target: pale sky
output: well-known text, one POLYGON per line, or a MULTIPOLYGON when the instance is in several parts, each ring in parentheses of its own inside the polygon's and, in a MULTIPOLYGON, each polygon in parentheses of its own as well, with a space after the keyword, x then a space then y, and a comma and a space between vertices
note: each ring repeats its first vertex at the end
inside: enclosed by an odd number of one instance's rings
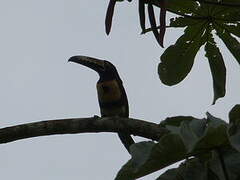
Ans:
MULTIPOLYGON (((117 67, 124 83, 130 106, 130 116, 136 118, 157 123, 169 116, 188 115, 200 118, 204 117, 207 111, 216 116, 227 119, 229 110, 236 104, 240 102, 239 90, 240 86, 239 66, 227 50, 223 50, 227 71, 227 93, 225 98, 217 101, 216 105, 211 106, 213 96, 212 81, 208 65, 203 50, 198 54, 192 71, 184 81, 173 87, 162 85, 158 77, 157 68, 160 56, 164 51, 156 42, 152 34, 140 35, 141 30, 139 25, 136 2, 129 3, 125 2, 117 4, 111 35, 106 35, 104 29, 104 20, 108 1, 59 0, 43 1, 24 0, 18 1, 9 0, 1 2, 0 11, 0 60, 0 80, 1 84, 0 103, 1 114, 0 127, 4 127, 31 122, 54 119, 77 117, 89 117, 99 113, 95 84, 98 78, 97 74, 82 66, 66 62, 71 55, 84 55, 109 60, 117 67)), ((130 157, 115 134, 107 133, 99 133, 97 134, 83 134, 50 136, 27 139, 0 145, 0 179, 9 180, 15 179, 36 180, 77 180, 81 179, 94 180, 112 180, 120 168, 130 157)), ((182 32, 174 29, 168 29, 165 39, 165 47, 169 47, 182 32)), ((140 179, 145 180, 156 178, 160 172, 140 179)), ((221 43, 220 47, 225 48, 221 43)))

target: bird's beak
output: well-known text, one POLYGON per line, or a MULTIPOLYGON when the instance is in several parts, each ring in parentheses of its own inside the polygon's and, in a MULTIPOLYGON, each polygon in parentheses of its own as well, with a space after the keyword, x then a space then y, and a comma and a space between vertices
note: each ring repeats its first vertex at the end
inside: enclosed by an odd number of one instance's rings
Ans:
POLYGON ((104 60, 100 60, 95 58, 84 56, 75 56, 71 57, 68 61, 69 62, 73 62, 83 65, 92 69, 99 73, 104 72, 105 70, 104 60))

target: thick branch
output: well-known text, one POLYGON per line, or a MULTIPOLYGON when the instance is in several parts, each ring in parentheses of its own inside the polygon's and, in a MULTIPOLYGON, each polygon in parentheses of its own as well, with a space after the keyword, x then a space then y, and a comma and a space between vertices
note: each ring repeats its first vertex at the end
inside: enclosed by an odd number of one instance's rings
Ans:
POLYGON ((154 140, 157 140, 169 131, 163 128, 158 126, 157 124, 140 120, 127 118, 101 118, 97 117, 85 118, 77 118, 65 119, 42 121, 38 122, 19 125, 0 129, 0 144, 28 138, 42 136, 60 134, 88 133, 109 132, 124 132, 154 140))

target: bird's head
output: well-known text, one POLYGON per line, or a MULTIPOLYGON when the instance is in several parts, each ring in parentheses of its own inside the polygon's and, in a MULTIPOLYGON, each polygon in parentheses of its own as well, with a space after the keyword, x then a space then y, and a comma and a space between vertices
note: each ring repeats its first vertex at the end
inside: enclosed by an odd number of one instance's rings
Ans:
POLYGON ((74 62, 85 66, 94 70, 99 74, 100 78, 100 80, 102 79, 106 80, 108 79, 110 80, 116 78, 120 79, 117 71, 115 67, 111 62, 104 60, 102 60, 90 57, 84 56, 73 56, 67 61, 72 62, 74 62))

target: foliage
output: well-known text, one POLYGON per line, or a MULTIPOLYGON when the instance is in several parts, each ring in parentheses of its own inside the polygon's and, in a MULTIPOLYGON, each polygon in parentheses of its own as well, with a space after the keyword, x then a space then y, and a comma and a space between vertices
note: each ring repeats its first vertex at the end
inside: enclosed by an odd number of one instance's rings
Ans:
MULTIPOLYGON (((178 168, 171 169, 159 176, 159 180, 185 179, 206 180, 208 179, 225 180, 227 175, 229 179, 234 180, 240 178, 240 141, 239 143, 240 135, 238 130, 239 128, 239 121, 231 120, 230 124, 226 123, 226 122, 207 113, 207 118, 199 119, 192 117, 185 117, 183 116, 168 118, 158 125, 166 128, 171 132, 160 138, 157 143, 153 142, 142 142, 132 145, 131 152, 132 157, 122 168, 117 175, 116 180, 128 180, 138 178, 159 170, 165 167, 184 159, 187 159, 181 163, 178 168)), ((240 119, 240 104, 234 107, 230 113, 230 117, 236 119, 240 119)))
MULTIPOLYGON (((180 4, 178 0, 169 0, 169 10, 180 12, 181 16, 171 19, 170 23, 170 27, 186 27, 183 35, 177 40, 175 44, 167 48, 161 57, 161 62, 158 68, 160 78, 164 84, 171 85, 177 84, 185 78, 192 68, 196 54, 203 45, 207 56, 213 79, 214 97, 213 104, 219 98, 225 96, 226 72, 223 57, 215 41, 214 33, 222 40, 238 62, 240 62, 240 44, 234 36, 240 37, 240 14, 239 7, 234 7, 218 6, 210 4, 203 4, 193 1, 185 0, 185 4, 179 8, 180 4)), ((184 1, 180 2, 184 4, 184 1)))
MULTIPOLYGON (((158 73, 161 80, 164 84, 171 86, 183 81, 192 68, 196 54, 203 45, 208 60, 212 76, 214 93, 213 104, 220 98, 225 96, 226 76, 226 68, 224 63, 224 59, 216 43, 216 35, 221 39, 237 61, 240 63, 240 44, 238 40, 240 36, 240 0, 234 0, 223 1, 211 0, 207 1, 201 0, 197 1, 193 0, 152 0, 148 1, 144 0, 139 0, 139 11, 140 23, 143 33, 152 31, 158 43, 163 47, 164 36, 166 27, 170 28, 185 28, 184 33, 181 37, 179 37, 174 45, 169 46, 161 56, 161 61, 158 67, 158 73), (178 16, 171 19, 170 24, 166 26, 166 10, 170 12, 174 13, 178 16), (160 8, 159 27, 156 23, 153 5, 160 8), (149 20, 151 28, 145 29, 145 5, 147 5, 149 20)), ((106 17, 106 29, 107 35, 110 31, 114 6, 115 6, 116 0, 111 0, 109 6, 106 17)))
MULTIPOLYGON (((240 63, 240 45, 239 41, 240 35, 240 0, 173 0, 138 0, 138 9, 141 29, 143 34, 152 31, 159 45, 163 47, 164 37, 166 28, 185 28, 183 34, 176 41, 174 45, 170 45, 160 57, 161 61, 158 66, 158 73, 161 80, 164 84, 171 86, 181 82, 188 74, 191 70, 197 53, 204 46, 205 55, 208 60, 212 76, 214 93, 213 104, 220 98, 225 96, 226 74, 225 60, 217 44, 216 38, 221 39, 238 63, 240 63), (170 24, 166 26, 166 11, 175 13, 176 17, 170 19, 170 24), (150 28, 145 28, 145 6, 147 6, 150 28), (159 27, 157 23, 153 6, 160 8, 159 27)), ((240 145, 239 141, 240 137, 240 105, 236 105, 229 114, 230 124, 207 113, 207 118, 201 119, 197 119, 193 117, 183 117, 183 116, 168 118, 165 121, 161 122, 159 126, 166 128, 171 132, 160 138, 157 143, 153 142, 141 142, 131 146, 131 153, 132 157, 120 170, 116 178, 118 180, 128 180, 138 178, 159 170, 176 162, 183 160, 178 168, 168 170, 157 178, 159 180, 186 180, 190 179, 203 180, 209 179, 218 180, 239 179, 240 175, 240 145)), ((106 33, 110 34, 113 13, 116 0, 110 0, 106 18, 106 33)))

